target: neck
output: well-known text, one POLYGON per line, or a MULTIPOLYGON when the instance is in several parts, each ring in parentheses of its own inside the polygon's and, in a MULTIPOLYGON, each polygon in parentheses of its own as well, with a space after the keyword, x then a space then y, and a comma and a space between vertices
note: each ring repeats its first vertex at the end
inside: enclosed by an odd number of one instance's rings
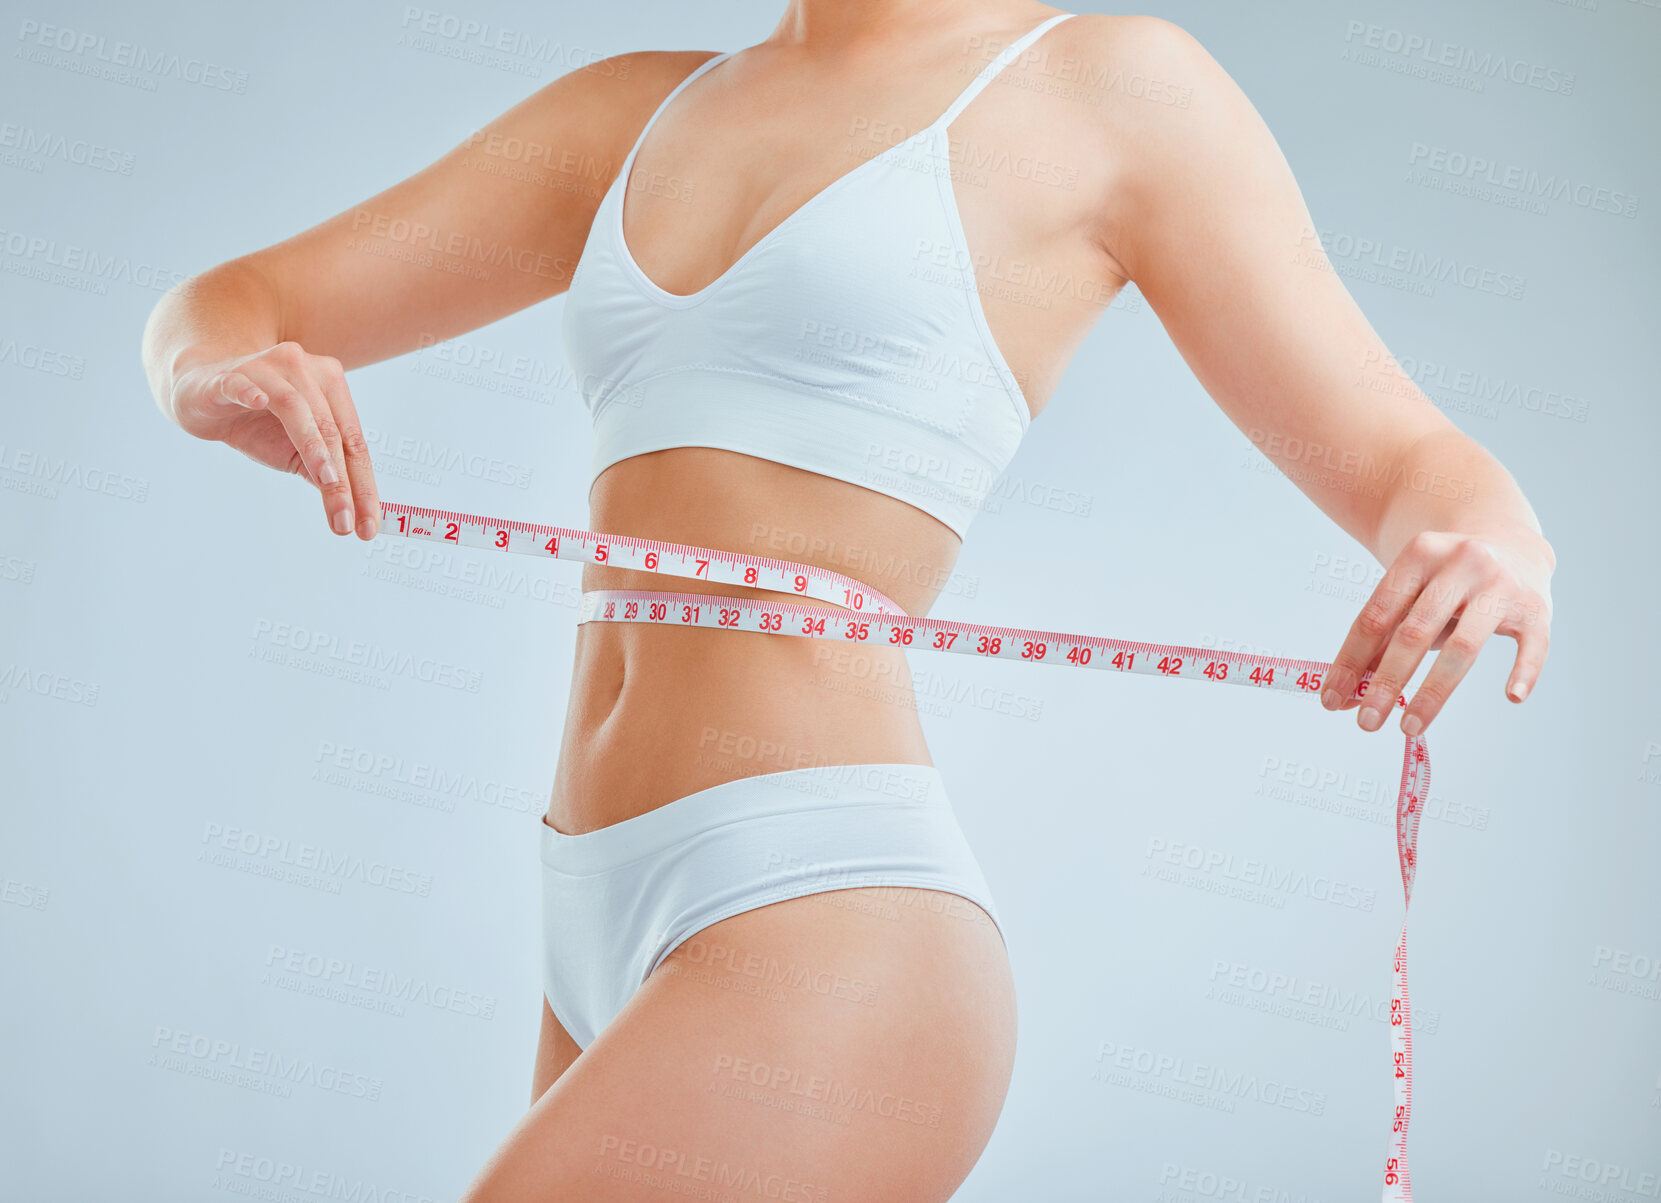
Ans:
POLYGON ((828 50, 853 49, 870 42, 884 42, 925 30, 948 28, 975 19, 983 24, 994 15, 995 6, 978 0, 790 0, 770 40, 787 45, 828 50))

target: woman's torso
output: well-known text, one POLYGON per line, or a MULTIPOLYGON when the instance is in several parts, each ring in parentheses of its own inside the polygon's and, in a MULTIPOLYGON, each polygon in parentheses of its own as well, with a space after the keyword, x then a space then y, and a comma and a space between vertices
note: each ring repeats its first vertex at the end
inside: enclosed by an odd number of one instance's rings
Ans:
MULTIPOLYGON (((592 621, 578 627, 572 685, 548 819, 561 832, 601 828, 732 778, 816 765, 930 761, 914 705, 907 662, 897 649, 706 629, 592 621)), ((939 118, 986 59, 1056 10, 1019 10, 997 25, 891 42, 837 64, 805 60, 800 51, 765 43, 729 58, 675 96, 640 142, 628 181, 623 225, 628 251, 645 274, 666 292, 689 295, 711 284, 812 196, 864 159, 939 118)), ((1103 97, 1076 78, 1081 44, 1101 34, 1077 17, 1057 24, 991 80, 948 126, 951 181, 987 326, 1033 414, 1042 409, 1072 352, 1124 282, 1122 270, 1100 243, 1100 198, 1114 176, 1104 145, 1103 97)), ((917 616, 928 614, 952 573, 962 541, 941 519, 891 495, 817 473, 716 447, 680 446, 626 457, 599 472, 590 494, 590 529, 815 564, 868 583, 917 616)), ((782 594, 585 564, 582 588, 701 592, 795 600, 782 594)))

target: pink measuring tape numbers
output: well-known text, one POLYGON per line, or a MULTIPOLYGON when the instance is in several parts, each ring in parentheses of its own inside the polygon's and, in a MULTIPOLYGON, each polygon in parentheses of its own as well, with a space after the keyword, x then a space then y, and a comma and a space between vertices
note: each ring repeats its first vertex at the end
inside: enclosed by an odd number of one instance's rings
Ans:
MULTIPOLYGON (((382 532, 458 546, 589 563, 780 592, 828 603, 839 609, 735 596, 631 590, 596 590, 583 593, 577 622, 608 621, 703 627, 952 653, 978 657, 1220 683, 1317 696, 1328 663, 1121 640, 1089 635, 911 617, 894 601, 863 582, 823 568, 788 561, 665 542, 382 502, 382 532)), ((1412 1105, 1412 1035, 1406 959, 1406 918, 1415 874, 1418 831, 1431 777, 1424 737, 1407 735, 1396 809, 1396 842, 1404 896, 1403 923, 1394 953, 1390 1023, 1394 1108, 1390 1150, 1382 1176, 1382 1203, 1408 1203, 1412 1199, 1406 1144, 1412 1105)), ((1372 673, 1368 672, 1356 689, 1364 695, 1372 673)))

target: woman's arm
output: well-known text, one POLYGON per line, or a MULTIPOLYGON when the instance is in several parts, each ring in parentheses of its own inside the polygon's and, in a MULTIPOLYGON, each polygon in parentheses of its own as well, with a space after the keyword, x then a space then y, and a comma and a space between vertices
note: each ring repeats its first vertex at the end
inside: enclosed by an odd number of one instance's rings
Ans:
POLYGON ((1537 677, 1547 651, 1553 553, 1518 485, 1492 455, 1450 423, 1399 368, 1334 271, 1285 158, 1258 113, 1231 78, 1192 37, 1168 21, 1134 17, 1109 52, 1150 75, 1192 89, 1187 108, 1126 100, 1104 114, 1104 136, 1121 162, 1112 197, 1104 199, 1103 242, 1136 281, 1195 375, 1227 416, 1328 516, 1390 567, 1336 656, 1322 699, 1329 709, 1344 707, 1364 670, 1376 671, 1358 722, 1374 731, 1428 650, 1443 648, 1402 719, 1409 734, 1425 728, 1495 630, 1520 643, 1506 692, 1520 702, 1537 677))
MULTIPOLYGON (((344 372, 480 327, 566 289, 601 198, 657 102, 711 52, 632 53, 596 62, 551 82, 423 170, 300 234, 202 272, 169 291, 157 304, 145 328, 141 356, 155 401, 165 416, 196 437, 222 441, 272 468, 306 476, 318 488, 333 530, 373 538, 380 508, 364 440, 344 372)), ((288 174, 305 171, 303 156, 288 174)), ((343 122, 341 136, 359 137, 343 122)))

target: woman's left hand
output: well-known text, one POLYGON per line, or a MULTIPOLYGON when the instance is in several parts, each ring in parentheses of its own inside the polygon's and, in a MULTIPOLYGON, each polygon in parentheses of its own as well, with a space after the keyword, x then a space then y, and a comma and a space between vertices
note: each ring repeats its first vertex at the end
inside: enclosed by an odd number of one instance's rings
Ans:
POLYGON ((1376 731, 1427 653, 1441 648, 1432 667, 1407 706, 1400 728, 1408 735, 1421 734, 1439 712, 1494 632, 1516 639, 1519 648, 1505 690, 1512 702, 1523 702, 1537 680, 1547 654, 1552 605, 1548 586, 1554 561, 1549 546, 1537 535, 1532 542, 1485 539, 1463 533, 1424 531, 1412 538, 1398 555, 1355 620, 1323 684, 1322 703, 1329 711, 1361 706, 1358 723, 1365 730, 1376 731), (1375 670, 1363 696, 1352 697, 1364 671, 1375 670))

